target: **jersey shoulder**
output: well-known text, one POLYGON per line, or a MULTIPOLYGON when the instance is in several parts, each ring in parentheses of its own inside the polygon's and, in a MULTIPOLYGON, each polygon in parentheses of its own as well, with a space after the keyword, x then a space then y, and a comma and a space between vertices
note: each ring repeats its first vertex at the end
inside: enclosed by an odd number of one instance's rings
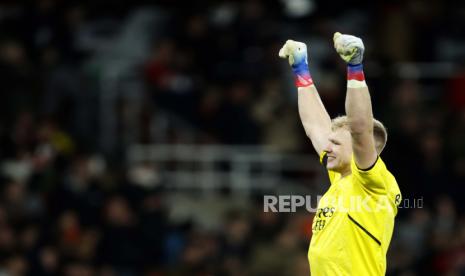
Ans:
POLYGON ((394 189, 398 189, 397 181, 391 172, 387 168, 382 158, 378 156, 378 157, 374 164, 370 167, 366 169, 362 169, 358 168, 353 157, 351 161, 351 167, 353 178, 352 176, 353 181, 363 186, 363 188, 369 191, 376 193, 384 194, 389 193, 390 190, 394 189))

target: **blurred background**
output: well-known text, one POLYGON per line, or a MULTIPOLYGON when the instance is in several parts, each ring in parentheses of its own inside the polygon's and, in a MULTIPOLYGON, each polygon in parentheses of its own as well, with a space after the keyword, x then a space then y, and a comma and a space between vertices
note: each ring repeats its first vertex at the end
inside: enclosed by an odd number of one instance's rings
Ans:
POLYGON ((162 1, 113 0, 85 1, 46 0, 16 1, 1 0, 0 5, 0 198, 0 275, 308 275, 307 255, 313 215, 303 208, 294 213, 263 213, 263 195, 321 195, 328 187, 327 176, 302 128, 297 112, 296 91, 287 62, 278 58, 278 49, 289 38, 306 42, 309 46, 310 71, 331 116, 344 114, 346 68, 332 48, 332 34, 336 31, 362 36, 366 45, 365 72, 372 96, 375 116, 386 124, 389 132, 388 143, 382 157, 397 179, 404 198, 410 200, 399 212, 389 253, 387 275, 465 275, 465 38, 465 2, 432 0, 375 1, 274 0, 162 1), (422 199, 422 208, 411 208, 414 199, 422 199))

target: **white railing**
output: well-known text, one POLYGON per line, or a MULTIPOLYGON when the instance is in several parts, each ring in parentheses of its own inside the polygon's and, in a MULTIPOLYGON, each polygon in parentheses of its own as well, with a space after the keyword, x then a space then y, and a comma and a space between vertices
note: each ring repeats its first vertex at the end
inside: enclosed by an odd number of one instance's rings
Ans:
POLYGON ((206 193, 227 189, 234 193, 243 194, 250 194, 255 191, 275 191, 299 187, 318 190, 326 182, 324 172, 315 155, 293 154, 284 154, 275 152, 268 148, 256 146, 232 146, 160 144, 156 145, 134 145, 128 148, 127 159, 130 166, 140 163, 149 163, 154 164, 168 189, 199 189, 206 193))

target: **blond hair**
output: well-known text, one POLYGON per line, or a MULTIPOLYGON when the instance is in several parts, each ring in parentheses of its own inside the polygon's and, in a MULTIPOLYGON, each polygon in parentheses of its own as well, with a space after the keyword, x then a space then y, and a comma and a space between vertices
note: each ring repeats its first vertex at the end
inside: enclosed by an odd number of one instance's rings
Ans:
MULTIPOLYGON (((375 139, 375 143, 376 149, 378 154, 380 154, 384 148, 387 142, 387 132, 386 128, 381 122, 376 119, 373 118, 373 134, 375 139)), ((349 130, 349 126, 348 117, 344 115, 345 116, 339 116, 333 119, 332 120, 332 126, 331 124, 332 131, 342 128, 349 130)))

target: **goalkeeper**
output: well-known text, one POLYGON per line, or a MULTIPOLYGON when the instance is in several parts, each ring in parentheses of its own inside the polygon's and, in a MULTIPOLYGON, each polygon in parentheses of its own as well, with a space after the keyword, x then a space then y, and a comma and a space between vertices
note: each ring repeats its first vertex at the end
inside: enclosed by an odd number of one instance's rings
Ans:
POLYGON ((313 233, 308 253, 311 275, 384 275, 386 270, 386 255, 392 235, 397 208, 401 200, 401 194, 395 179, 379 156, 387 142, 387 133, 383 124, 373 118, 370 95, 364 76, 362 61, 363 61, 364 45, 361 39, 350 35, 335 33, 333 40, 336 51, 347 64, 347 91, 345 103, 346 115, 331 120, 320 98, 309 71, 307 60, 307 48, 304 43, 288 40, 279 52, 279 56, 288 59, 293 71, 298 92, 298 106, 300 117, 306 133, 320 157, 322 163, 328 171, 331 185, 318 204, 318 210, 314 217, 312 228, 313 233))

